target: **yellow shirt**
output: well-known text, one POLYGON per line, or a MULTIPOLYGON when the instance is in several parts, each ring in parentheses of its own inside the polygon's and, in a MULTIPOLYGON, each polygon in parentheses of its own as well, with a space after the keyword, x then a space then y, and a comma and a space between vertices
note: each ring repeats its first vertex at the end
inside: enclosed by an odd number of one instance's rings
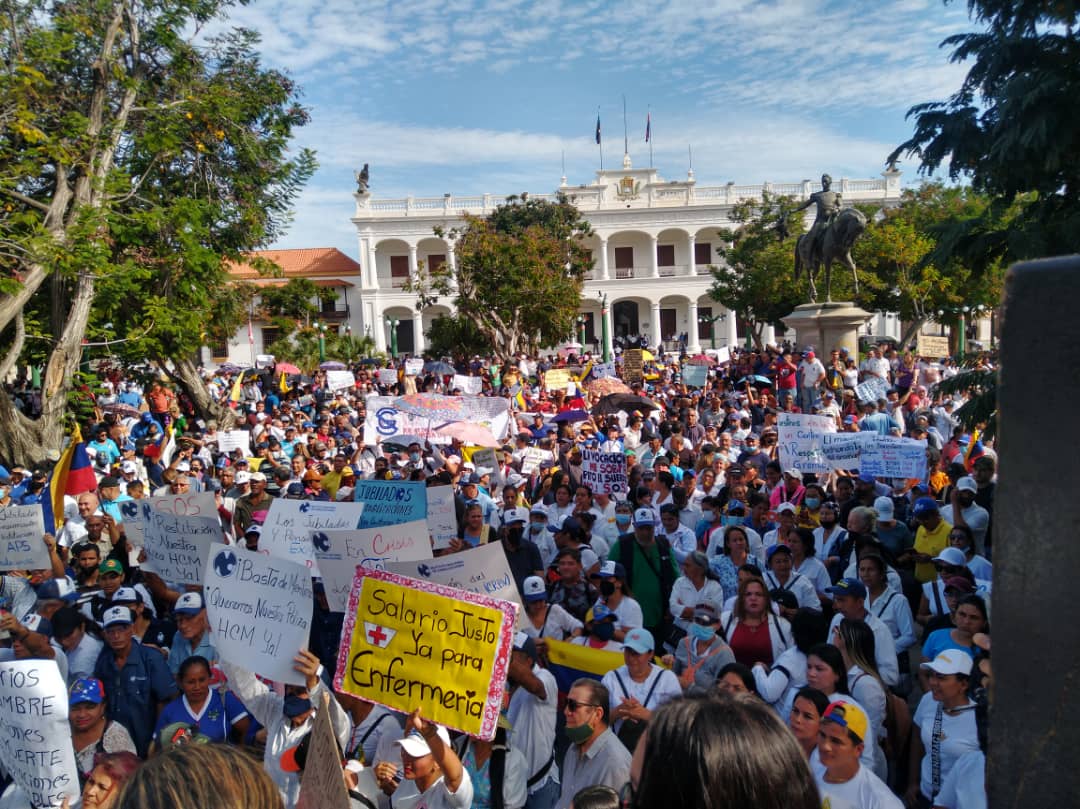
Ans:
MULTIPOLYGON (((952 526, 942 518, 934 532, 927 531, 926 527, 921 525, 917 530, 914 545, 914 551, 936 557, 948 544, 948 536, 951 530, 952 526)), ((931 581, 938 575, 932 563, 917 563, 915 567, 915 577, 921 584, 931 581)))

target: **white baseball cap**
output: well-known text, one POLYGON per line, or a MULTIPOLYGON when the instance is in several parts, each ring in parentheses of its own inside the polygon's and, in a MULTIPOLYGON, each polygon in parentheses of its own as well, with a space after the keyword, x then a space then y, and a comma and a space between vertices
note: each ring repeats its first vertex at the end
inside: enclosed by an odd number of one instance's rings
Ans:
POLYGON ((546 588, 543 579, 538 576, 529 576, 524 581, 522 587, 522 597, 527 602, 546 600, 547 594, 546 588))
POLYGON ((634 519, 633 521, 635 526, 654 526, 656 523, 656 516, 654 510, 646 507, 637 509, 634 513, 634 519))
POLYGON ((116 606, 106 610, 103 615, 102 621, 102 625, 105 630, 112 626, 124 624, 129 625, 133 623, 132 612, 128 606, 116 606))
POLYGON ((959 674, 970 676, 973 665, 973 657, 965 651, 957 649, 947 649, 936 656, 933 661, 921 664, 920 669, 932 671, 940 675, 948 675, 959 674))
MULTIPOLYGON (((420 732, 414 729, 408 733, 405 737, 394 742, 394 744, 398 745, 407 753, 414 758, 418 758, 430 754, 431 750, 427 740, 422 736, 420 732)), ((436 733, 445 746, 449 747, 450 743, 449 734, 445 727, 436 725, 436 733)))
POLYGON ((506 525, 516 524, 517 523, 524 524, 529 522, 530 513, 529 510, 523 507, 516 507, 508 509, 503 512, 503 523, 506 525))

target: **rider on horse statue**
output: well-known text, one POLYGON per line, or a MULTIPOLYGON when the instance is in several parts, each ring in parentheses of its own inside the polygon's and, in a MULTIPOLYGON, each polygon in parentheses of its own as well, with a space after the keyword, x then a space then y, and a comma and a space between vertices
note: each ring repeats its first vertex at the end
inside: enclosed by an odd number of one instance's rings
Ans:
POLYGON ((821 250, 823 237, 826 229, 834 220, 841 209, 841 194, 830 190, 832 181, 831 175, 823 174, 821 178, 822 191, 811 194, 805 203, 795 209, 790 213, 797 213, 816 203, 816 218, 807 235, 811 246, 812 265, 822 260, 821 250))

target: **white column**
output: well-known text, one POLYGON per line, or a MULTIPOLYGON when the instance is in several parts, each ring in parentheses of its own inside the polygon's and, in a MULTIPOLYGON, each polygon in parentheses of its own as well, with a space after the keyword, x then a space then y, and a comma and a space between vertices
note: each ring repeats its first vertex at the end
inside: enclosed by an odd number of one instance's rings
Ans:
POLYGON ((457 289, 456 276, 456 254, 454 246, 452 243, 447 243, 447 260, 450 272, 449 285, 452 291, 457 289))
MULTIPOLYGON (((659 302, 652 302, 651 307, 651 344, 654 349, 659 350, 662 348, 662 335, 660 319, 660 306, 659 302)), ((654 251, 654 267, 655 265, 655 249, 654 251)), ((656 241, 654 238, 654 247, 656 241)))
POLYGON ((658 247, 658 239, 655 235, 650 237, 651 247, 650 265, 651 269, 651 277, 655 278, 659 278, 659 270, 657 249, 658 247))
POLYGON ((688 337, 687 346, 687 352, 692 355, 700 352, 701 348, 698 336, 698 305, 696 301, 691 301, 688 306, 688 315, 689 327, 687 330, 688 337))
POLYGON ((762 339, 765 345, 775 345, 776 341, 775 328, 770 324, 764 326, 762 339))
POLYGON ((378 286, 377 261, 377 252, 374 237, 370 236, 367 239, 367 255, 368 259, 367 263, 368 277, 368 286, 373 288, 378 286))
POLYGON ((388 352, 387 331, 387 326, 383 313, 376 307, 373 312, 372 319, 365 324, 371 326, 371 336, 373 337, 377 352, 384 353, 388 352))
POLYGON ((414 311, 412 323, 413 339, 414 348, 413 353, 414 356, 419 356, 423 353, 424 347, 423 319, 422 312, 414 311))
POLYGON ((733 350, 738 341, 737 330, 737 320, 736 313, 732 310, 727 310, 725 322, 726 336, 726 345, 733 350))
POLYGON ((416 281, 418 274, 418 267, 417 246, 414 244, 409 244, 409 274, 411 280, 416 281))
POLYGON ((600 238, 600 255, 599 259, 600 275, 600 280, 605 281, 609 280, 608 244, 607 238, 600 238))
POLYGON ((695 250, 696 236, 693 234, 689 234, 687 238, 687 252, 688 250, 687 275, 691 276, 696 275, 695 250))
POLYGON ((614 359, 613 342, 613 323, 612 306, 610 303, 603 312, 602 316, 606 325, 606 342, 604 347, 609 359, 614 359))

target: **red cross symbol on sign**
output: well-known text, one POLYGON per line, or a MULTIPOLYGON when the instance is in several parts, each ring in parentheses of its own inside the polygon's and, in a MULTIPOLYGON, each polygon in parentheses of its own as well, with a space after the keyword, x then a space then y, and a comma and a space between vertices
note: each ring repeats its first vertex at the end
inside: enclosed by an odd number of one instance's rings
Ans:
POLYGON ((373 629, 368 631, 368 635, 373 645, 381 647, 387 639, 387 636, 381 626, 377 626, 373 629))

